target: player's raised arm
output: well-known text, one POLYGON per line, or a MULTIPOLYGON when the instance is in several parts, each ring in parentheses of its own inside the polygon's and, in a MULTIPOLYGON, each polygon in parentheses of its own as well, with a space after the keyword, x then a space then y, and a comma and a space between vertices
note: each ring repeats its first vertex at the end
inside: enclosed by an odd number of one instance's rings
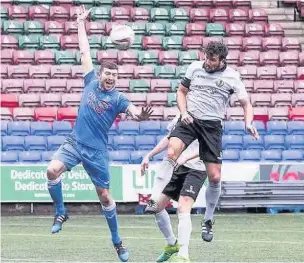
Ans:
POLYGON ((139 121, 148 120, 151 115, 153 112, 152 108, 150 107, 144 107, 140 108, 135 106, 135 105, 131 103, 128 107, 126 111, 127 114, 132 117, 135 121, 139 121))
POLYGON ((85 21, 90 12, 90 10, 86 10, 84 6, 82 5, 79 10, 78 8, 77 11, 77 17, 78 31, 78 35, 79 47, 81 55, 81 61, 84 71, 85 75, 93 70, 93 66, 92 59, 90 53, 90 48, 89 43, 86 32, 85 25, 85 21))

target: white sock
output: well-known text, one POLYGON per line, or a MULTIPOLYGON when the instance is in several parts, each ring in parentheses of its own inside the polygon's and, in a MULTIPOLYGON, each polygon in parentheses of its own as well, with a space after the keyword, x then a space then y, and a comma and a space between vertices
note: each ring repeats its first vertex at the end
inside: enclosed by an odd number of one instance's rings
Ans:
POLYGON ((168 158, 164 158, 157 172, 157 174, 155 178, 154 179, 154 185, 152 191, 151 199, 155 201, 157 201, 167 184, 170 182, 174 168, 176 164, 177 163, 173 160, 168 158))
POLYGON ((160 212, 156 214, 155 215, 155 220, 160 230, 166 239, 168 244, 172 246, 173 245, 175 244, 177 240, 173 232, 169 214, 168 214, 166 210, 165 209, 160 212))
POLYGON ((221 182, 215 183, 216 184, 209 182, 209 186, 208 184, 205 194, 206 200, 206 209, 204 217, 204 221, 211 220, 212 220, 214 215, 215 209, 219 199, 221 192, 221 182))
POLYGON ((179 222, 178 227, 178 241, 180 245, 180 249, 178 253, 178 256, 181 256, 185 258, 189 258, 189 251, 188 253, 190 238, 192 230, 192 226, 191 217, 190 213, 180 213, 179 215, 178 213, 178 218, 179 222))

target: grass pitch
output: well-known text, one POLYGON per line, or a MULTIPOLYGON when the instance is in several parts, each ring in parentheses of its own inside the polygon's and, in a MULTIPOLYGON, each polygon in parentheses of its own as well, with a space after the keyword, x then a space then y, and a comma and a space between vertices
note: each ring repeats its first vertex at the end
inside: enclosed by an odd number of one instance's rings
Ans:
MULTIPOLYGON (((304 262, 304 214, 280 214, 276 215, 254 214, 219 214, 216 218, 214 241, 210 243, 202 242, 200 228, 201 215, 193 215, 192 219, 193 227, 192 237, 190 245, 190 256, 192 262, 304 262)), ((2 217, 1 228, 1 262, 113 262, 117 263, 118 259, 110 241, 109 231, 104 216, 72 216, 64 225, 63 231, 58 234, 50 235, 50 229, 53 221, 52 217, 25 216, 23 217, 2 217)), ((123 216, 119 216, 120 232, 125 244, 130 250, 130 262, 154 262, 166 244, 154 221, 153 216, 123 216)), ((171 215, 173 226, 176 234, 177 226, 177 215, 171 215)))

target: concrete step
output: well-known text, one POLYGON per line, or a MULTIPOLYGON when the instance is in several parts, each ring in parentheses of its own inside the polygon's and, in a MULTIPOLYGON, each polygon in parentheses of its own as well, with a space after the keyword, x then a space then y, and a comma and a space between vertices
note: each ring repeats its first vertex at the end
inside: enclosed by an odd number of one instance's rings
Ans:
POLYGON ((273 15, 274 14, 269 14, 271 15, 268 15, 269 22, 278 22, 291 21, 291 23, 294 19, 294 15, 292 14, 288 15, 282 14, 281 15, 277 14, 273 15))
POLYGON ((304 23, 302 22, 296 21, 298 22, 282 22, 278 23, 284 28, 282 29, 304 29, 304 23))
POLYGON ((269 16, 270 15, 293 15, 294 13, 294 9, 292 8, 263 8, 269 16))
POLYGON ((285 32, 285 36, 288 37, 299 37, 304 35, 304 30, 302 29, 285 29, 284 32, 285 32))

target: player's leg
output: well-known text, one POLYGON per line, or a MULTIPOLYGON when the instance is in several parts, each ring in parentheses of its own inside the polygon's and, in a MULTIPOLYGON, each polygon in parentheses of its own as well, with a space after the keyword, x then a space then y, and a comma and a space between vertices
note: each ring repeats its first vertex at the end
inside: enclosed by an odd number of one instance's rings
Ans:
POLYGON ((61 174, 66 171, 69 170, 80 162, 80 158, 79 154, 71 143, 65 142, 57 151, 52 158, 52 160, 49 164, 47 170, 48 190, 53 201, 55 206, 55 217, 51 232, 55 233, 59 232, 62 228, 62 224, 68 219, 68 215, 64 204, 62 190, 61 174))

